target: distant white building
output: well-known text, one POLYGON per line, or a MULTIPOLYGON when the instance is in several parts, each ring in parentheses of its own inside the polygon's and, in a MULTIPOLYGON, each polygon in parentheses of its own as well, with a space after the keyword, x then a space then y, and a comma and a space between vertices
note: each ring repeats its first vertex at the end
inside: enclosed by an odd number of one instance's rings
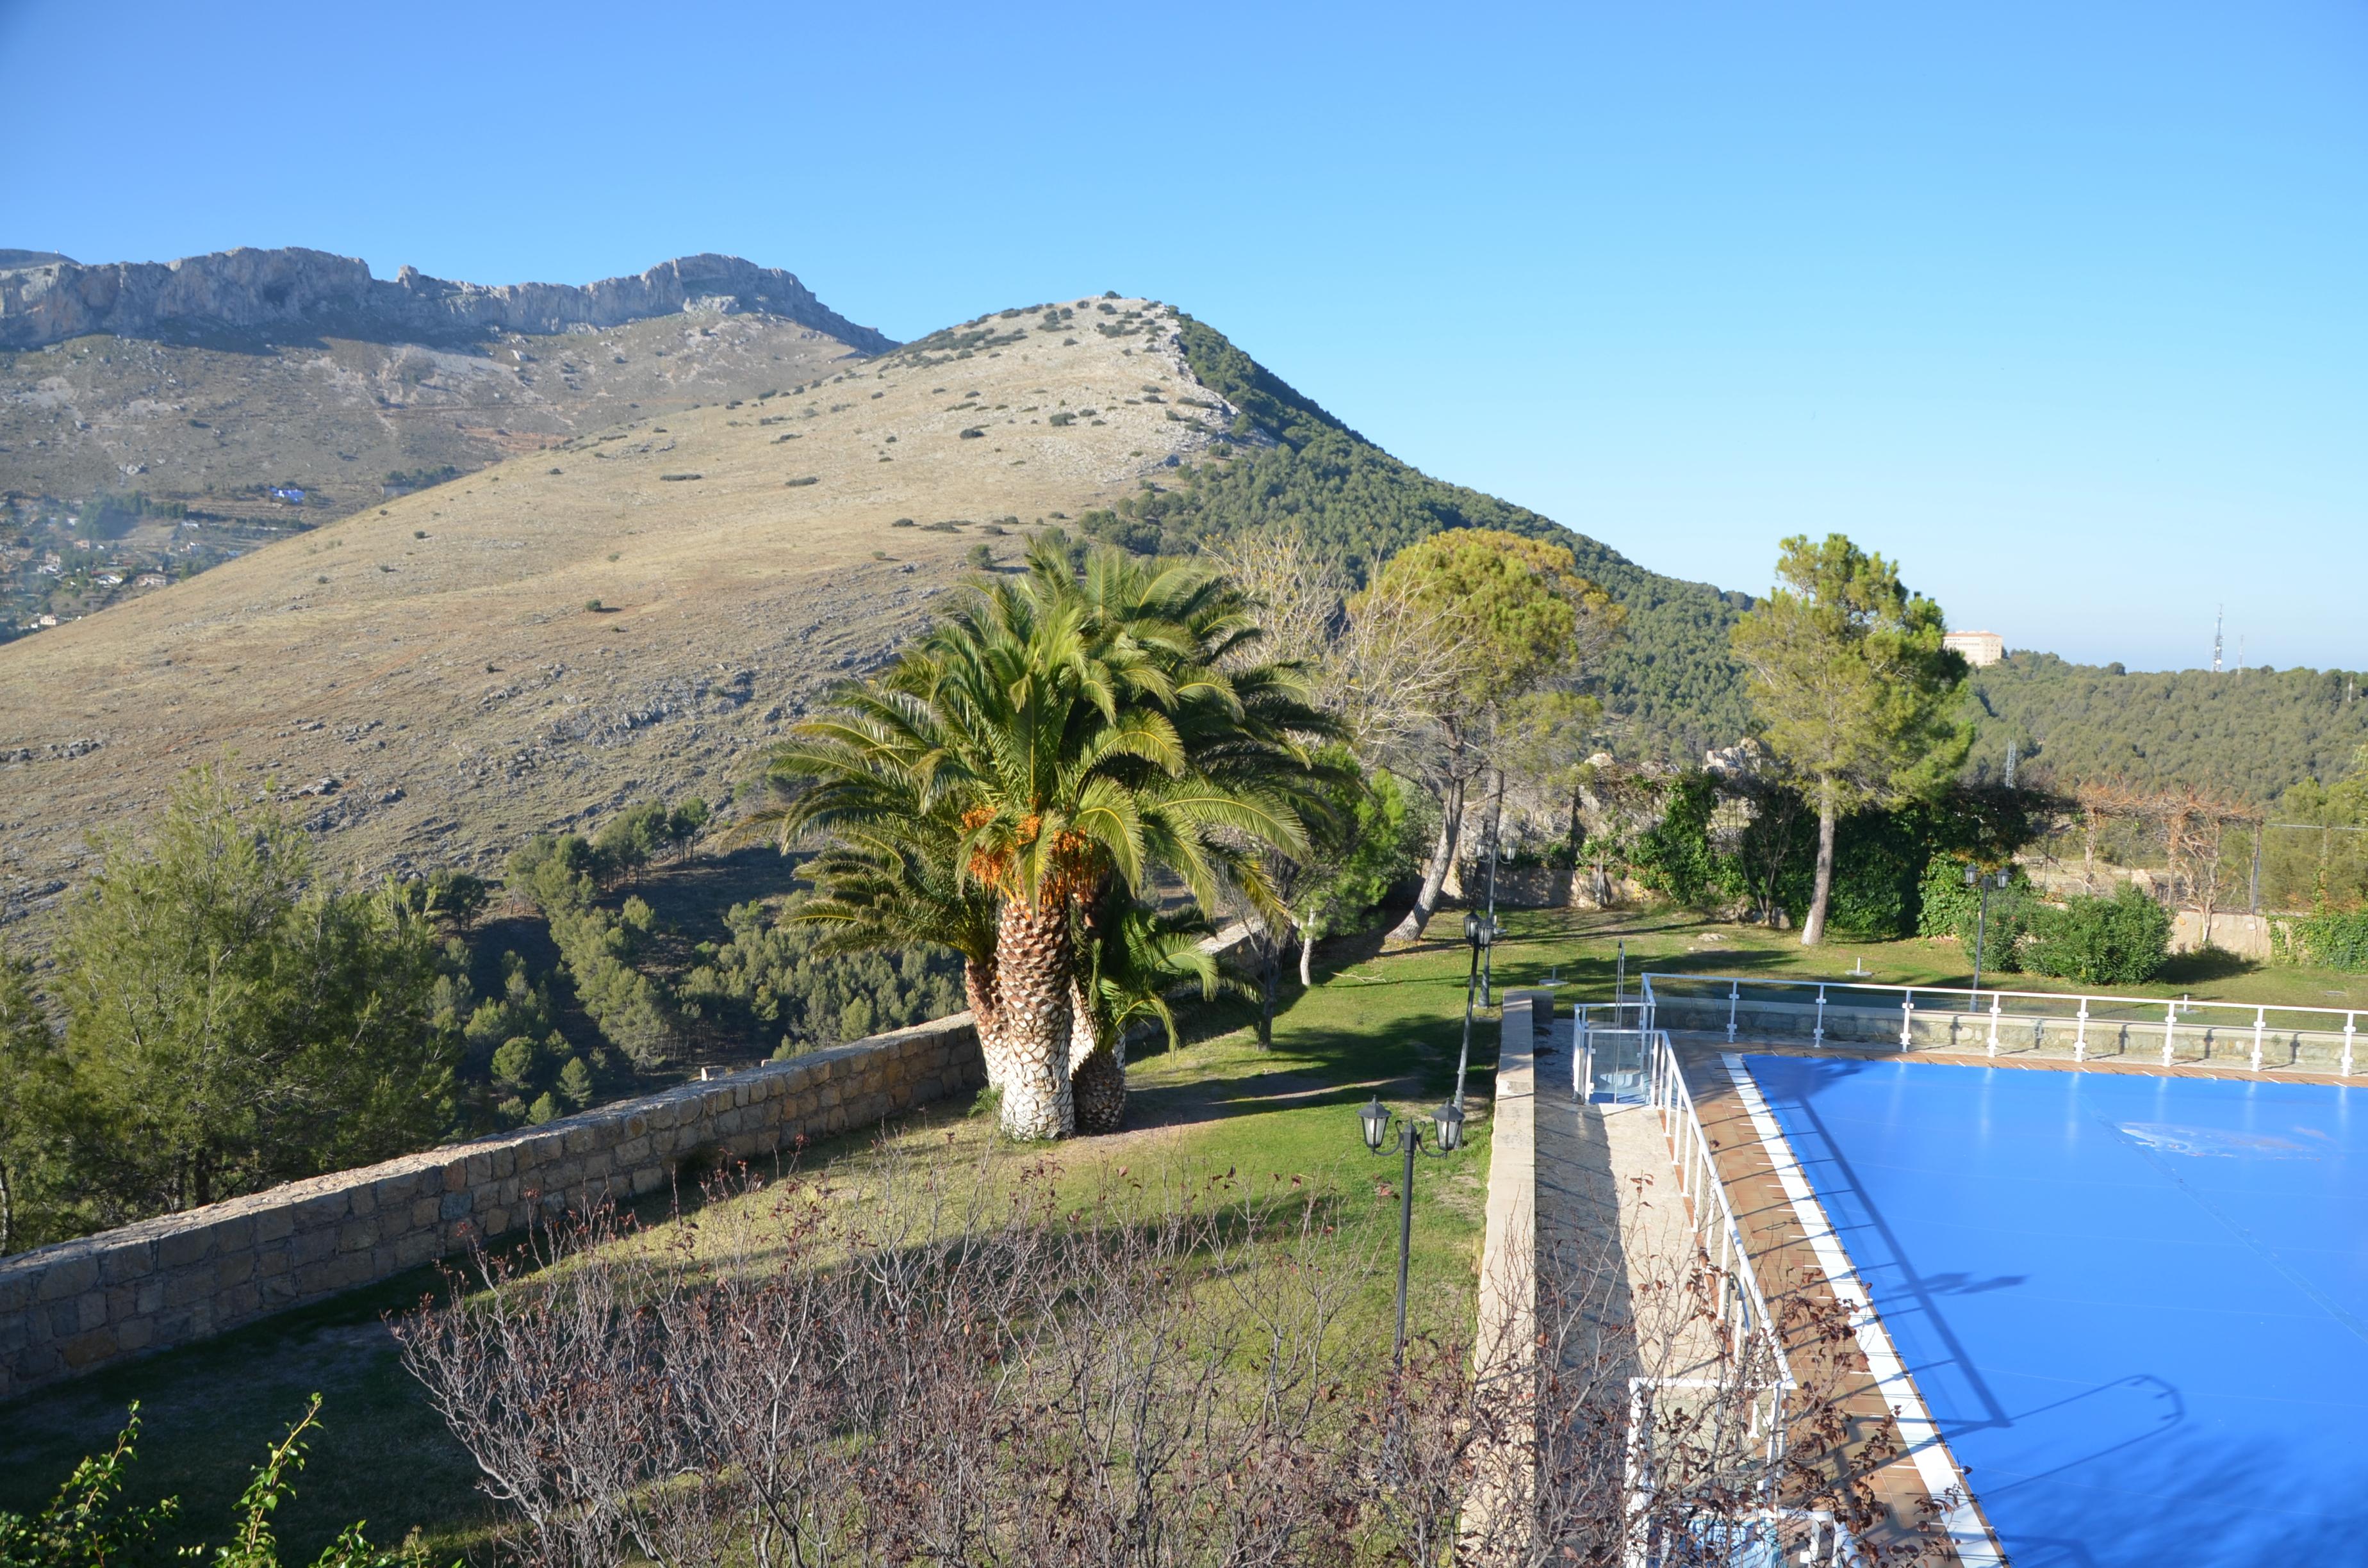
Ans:
POLYGON ((1978 667, 1997 664, 2003 659, 2005 653, 2003 639, 1998 633, 1984 631, 1951 632, 1944 634, 1944 646, 1961 653, 1970 665, 1978 667))

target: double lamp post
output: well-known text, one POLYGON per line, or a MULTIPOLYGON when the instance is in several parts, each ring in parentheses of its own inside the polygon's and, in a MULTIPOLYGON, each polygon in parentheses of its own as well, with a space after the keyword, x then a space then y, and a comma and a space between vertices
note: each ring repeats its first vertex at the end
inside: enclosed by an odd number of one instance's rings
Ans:
POLYGON ((1412 1117, 1396 1117, 1379 1101, 1378 1091, 1359 1112, 1363 1141, 1370 1153, 1383 1153, 1395 1121, 1397 1146, 1403 1157, 1400 1239, 1396 1291, 1394 1366, 1402 1373, 1406 1341, 1414 1176, 1417 1153, 1442 1159, 1460 1150, 1463 1141, 1464 1088, 1470 1053, 1471 1032, 1483 954, 1492 948, 1497 933, 1494 916, 1474 912, 1466 915, 1463 931, 1472 954, 1463 1034, 1452 1100, 1430 1112, 1433 1148, 1424 1149, 1421 1122, 1412 1117))

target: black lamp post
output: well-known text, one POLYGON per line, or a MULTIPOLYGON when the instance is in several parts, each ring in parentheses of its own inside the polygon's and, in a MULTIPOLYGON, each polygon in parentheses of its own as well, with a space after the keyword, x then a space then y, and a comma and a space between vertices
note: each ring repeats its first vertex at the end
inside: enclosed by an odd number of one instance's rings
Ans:
MULTIPOLYGON (((1977 915, 1977 937, 1973 975, 1973 991, 1978 994, 1986 949, 1987 905, 1992 882, 1991 877, 1969 864, 1964 872, 1966 885, 1979 887, 1980 896, 1977 915)), ((2010 869, 1997 871, 1994 884, 2002 891, 2010 884, 2010 869)))
MULTIPOLYGON (((1442 1159, 1460 1149, 1463 1114, 1459 1105, 1440 1106, 1430 1113, 1437 1150, 1423 1150, 1420 1124, 1412 1118, 1397 1118, 1404 1166, 1401 1187, 1401 1229, 1397 1282, 1394 1367, 1402 1373, 1406 1337, 1413 1188, 1417 1153, 1442 1159)), ((1382 1153, 1389 1135, 1393 1113, 1379 1101, 1377 1093, 1359 1112, 1364 1142, 1371 1153, 1382 1153)))
POLYGON ((1463 932, 1471 949, 1471 972, 1467 982, 1467 999, 1452 1105, 1460 1117, 1464 1102, 1464 1087, 1470 1051, 1475 996, 1477 992, 1482 955, 1492 948, 1497 933, 1495 917, 1475 912, 1466 914, 1463 932))

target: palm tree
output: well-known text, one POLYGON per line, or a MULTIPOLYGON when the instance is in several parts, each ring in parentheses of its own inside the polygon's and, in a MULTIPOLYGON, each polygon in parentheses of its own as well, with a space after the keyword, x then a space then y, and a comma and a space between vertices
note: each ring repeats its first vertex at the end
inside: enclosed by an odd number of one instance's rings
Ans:
POLYGON ((1241 596, 1205 569, 1097 554, 1080 581, 1059 551, 1040 544, 1023 579, 980 585, 880 677, 842 689, 829 714, 798 726, 768 771, 783 801, 763 818, 784 843, 819 837, 825 846, 810 869, 824 894, 806 915, 837 924, 839 946, 939 940, 961 953, 991 1084, 1001 1091, 1003 1126, 1016 1137, 1057 1138, 1076 1129, 1069 1068, 1088 910, 1135 900, 1160 871, 1178 879, 1205 912, 1227 885, 1266 900, 1257 857, 1265 847, 1304 848, 1300 808, 1311 776, 1304 738, 1326 731, 1287 667, 1255 663, 1256 626, 1241 596))
POLYGON ((1217 960, 1203 943, 1215 928, 1198 910, 1156 911, 1134 900, 1113 881, 1099 899, 1085 902, 1079 911, 1080 953, 1071 983, 1073 1021, 1070 1074, 1076 1127, 1081 1132, 1110 1132, 1121 1127, 1127 1103, 1126 1038, 1134 1024, 1156 1019, 1173 1050, 1179 1043, 1169 995, 1186 984, 1197 983, 1203 997, 1214 996, 1222 983, 1217 960))

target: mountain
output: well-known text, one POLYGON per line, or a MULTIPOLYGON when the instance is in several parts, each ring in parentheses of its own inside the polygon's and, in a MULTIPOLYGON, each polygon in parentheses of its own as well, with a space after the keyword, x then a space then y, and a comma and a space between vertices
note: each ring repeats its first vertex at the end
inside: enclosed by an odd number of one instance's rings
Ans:
POLYGON ((492 332, 547 336, 576 330, 596 331, 666 314, 759 312, 814 327, 868 355, 894 347, 892 341, 826 309, 793 275, 730 256, 702 255, 668 261, 633 278, 612 278, 584 286, 534 283, 489 287, 435 278, 404 266, 392 281, 376 279, 361 260, 303 248, 241 248, 165 263, 80 264, 48 252, 0 252, 0 349, 35 348, 91 334, 186 341, 239 334, 428 343, 473 340, 492 332))
POLYGON ((0 918, 50 906, 81 871, 89 830, 137 825, 187 766, 220 758, 302 805, 334 864, 402 871, 439 864, 488 867, 534 831, 597 820, 621 802, 650 794, 725 796, 746 781, 755 753, 835 677, 874 665, 921 622, 975 543, 1014 559, 1020 528, 1108 506, 1149 479, 1210 461, 1235 411, 1205 396, 1177 347, 1175 312, 1143 301, 1098 300, 990 318, 765 394, 663 415, 644 412, 255 549, 202 574, 0 647, 0 918))
POLYGON ((587 824, 647 795, 726 797, 748 785, 756 756, 836 677, 877 665, 919 625, 979 544, 1008 563, 1042 521, 1122 538, 1155 514, 1153 546, 1288 519, 1360 556, 1460 522, 1509 526, 1557 539, 1631 606, 1634 653, 1613 683, 1634 734, 1690 746, 1688 710, 1690 681, 1733 707, 1721 628, 1737 603, 1711 587, 1663 579, 1529 511, 1422 476, 1321 413, 1210 329, 1159 303, 1103 297, 1001 312, 862 360, 844 347, 807 381, 662 415, 648 410, 258 547, 211 570, 0 647, 0 921, 50 911, 84 869, 89 831, 137 824, 187 766, 220 758, 300 805, 336 864, 404 873, 442 864, 486 869, 533 832, 587 824))
POLYGON ((295 531, 379 504, 385 494, 463 474, 622 419, 758 396, 894 347, 892 341, 823 307, 791 274, 728 257, 695 256, 581 289, 537 284, 489 289, 404 274, 395 283, 374 281, 362 263, 311 251, 242 250, 162 266, 81 267, 63 260, 0 268, 0 340, 28 344, 71 328, 84 335, 0 353, 0 641, 49 617, 66 621, 139 593, 142 576, 184 577, 295 531))

